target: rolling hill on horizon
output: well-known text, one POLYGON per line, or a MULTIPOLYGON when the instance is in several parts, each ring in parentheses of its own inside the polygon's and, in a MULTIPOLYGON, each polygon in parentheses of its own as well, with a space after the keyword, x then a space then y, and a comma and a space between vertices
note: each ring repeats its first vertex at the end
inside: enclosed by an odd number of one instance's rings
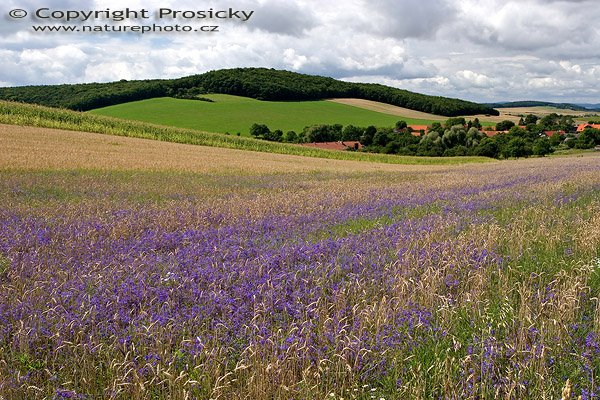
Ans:
POLYGON ((527 100, 523 101, 512 101, 489 103, 483 103, 489 107, 498 108, 509 108, 532 107, 551 107, 559 109, 577 111, 600 111, 600 104, 586 104, 564 103, 559 103, 540 101, 536 101, 527 100))
POLYGON ((299 101, 320 100, 332 98, 356 98, 375 101, 433 114, 451 117, 456 116, 481 114, 498 115, 498 111, 486 105, 453 98, 426 95, 378 84, 346 82, 327 77, 308 75, 286 71, 263 68, 237 68, 212 71, 206 73, 175 79, 163 80, 159 79, 130 81, 122 80, 118 82, 14 87, 0 88, 0 99, 84 111, 135 101, 163 97, 189 97, 205 93, 228 94, 252 98, 258 100, 281 101, 299 101))

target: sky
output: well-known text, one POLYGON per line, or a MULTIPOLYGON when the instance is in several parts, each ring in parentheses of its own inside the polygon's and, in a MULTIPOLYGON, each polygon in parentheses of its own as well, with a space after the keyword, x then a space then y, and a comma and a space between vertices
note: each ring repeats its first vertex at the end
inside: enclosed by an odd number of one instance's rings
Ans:
POLYGON ((454 97, 479 102, 522 100, 587 103, 600 103, 600 10, 597 0, 339 0, 218 0, 214 1, 130 0, 3 0, 0 9, 0 86, 11 86, 112 81, 123 79, 175 78, 223 68, 248 67, 269 67, 357 82, 374 82, 427 94, 454 97), (32 26, 125 26, 154 24, 160 26, 187 26, 195 30, 202 26, 218 26, 218 32, 93 32, 35 32, 32 26), (82 22, 83 15, 92 11, 108 11, 109 17, 127 8, 133 11, 147 10, 147 17, 116 22, 102 14, 82 22), (216 19, 196 18, 197 12, 211 10, 234 12, 232 18, 216 19), (70 23, 59 17, 67 11, 79 12, 70 23), (24 10, 28 15, 22 18, 11 18, 11 10, 24 10), (234 11, 253 12, 245 22, 234 11), (172 11, 188 12, 173 19, 172 11), (159 9, 164 9, 162 19, 158 15, 159 9))

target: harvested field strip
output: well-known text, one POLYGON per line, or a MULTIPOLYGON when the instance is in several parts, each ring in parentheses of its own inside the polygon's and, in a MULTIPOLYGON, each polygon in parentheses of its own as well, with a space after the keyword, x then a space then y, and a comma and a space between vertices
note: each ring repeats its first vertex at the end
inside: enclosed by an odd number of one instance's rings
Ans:
MULTIPOLYGON (((234 149, 183 144, 94 133, 10 125, 0 125, 0 168, 39 169, 72 169, 129 170, 134 169, 167 170, 189 172, 242 174, 323 171, 337 171, 362 170, 366 172, 375 171, 409 171, 419 169, 416 165, 369 163, 359 161, 301 157, 294 155, 247 151, 234 149)), ((443 168, 439 165, 432 170, 443 168)))
MULTIPOLYGON (((400 119, 404 119, 409 124, 420 125, 418 124, 430 125, 434 122, 442 122, 447 121, 448 117, 417 111, 392 105, 364 99, 342 98, 330 99, 328 101, 336 103, 343 104, 359 108, 387 114, 396 116, 400 119)), ((469 116, 465 116, 466 121, 478 118, 483 125, 493 125, 502 120, 500 117, 483 115, 473 115, 469 116)))

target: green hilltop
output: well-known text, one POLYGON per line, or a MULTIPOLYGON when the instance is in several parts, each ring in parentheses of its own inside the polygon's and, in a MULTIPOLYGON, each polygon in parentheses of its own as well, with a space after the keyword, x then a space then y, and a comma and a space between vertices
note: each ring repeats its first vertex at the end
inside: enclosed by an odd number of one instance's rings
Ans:
POLYGON ((227 94, 247 97, 259 100, 280 101, 296 101, 319 100, 331 98, 358 98, 380 102, 438 115, 451 116, 484 114, 499 115, 498 111, 488 106, 458 99, 420 94, 379 84, 357 83, 346 82, 327 77, 308 75, 286 71, 263 68, 237 68, 218 70, 177 79, 163 80, 144 80, 128 81, 124 80, 108 83, 73 84, 0 88, 0 99, 83 111, 129 102, 160 97, 192 97, 205 93, 227 94))
MULTIPOLYGON (((338 103, 326 101, 277 102, 256 100, 246 97, 218 94, 203 95, 207 101, 194 101, 165 97, 142 100, 91 110, 90 113, 131 120, 143 121, 157 124, 222 133, 240 133, 244 136, 249 136, 249 130, 252 123, 266 124, 272 129, 279 129, 285 132, 290 131, 300 132, 307 126, 326 124, 339 124, 365 127, 371 125, 393 127, 400 117, 338 103)), ((409 124, 418 125, 429 125, 434 121, 401 117, 409 124)))

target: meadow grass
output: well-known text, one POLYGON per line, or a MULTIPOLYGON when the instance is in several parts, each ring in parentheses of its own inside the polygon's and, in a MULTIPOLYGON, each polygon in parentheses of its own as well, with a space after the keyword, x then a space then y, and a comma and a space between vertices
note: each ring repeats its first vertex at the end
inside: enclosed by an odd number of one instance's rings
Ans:
POLYGON ((584 157, 541 159, 439 167, 424 166, 364 171, 362 163, 346 163, 346 170, 271 170, 265 158, 246 174, 175 171, 161 165, 119 170, 65 161, 64 169, 2 168, 0 176, 0 396, 8 399, 160 399, 298 398, 359 399, 481 399, 598 398, 600 365, 600 200, 600 164, 596 155, 584 157))
POLYGON ((265 124, 272 130, 279 129, 285 132, 290 131, 301 132, 304 127, 319 124, 334 124, 362 126, 393 127, 398 120, 405 120, 408 124, 429 125, 436 121, 396 116, 342 104, 325 101, 276 102, 272 101, 261 101, 249 98, 222 94, 210 94, 201 96, 214 100, 212 102, 167 98, 157 98, 120 104, 93 110, 89 113, 131 120, 135 120, 204 131, 235 134, 239 132, 242 136, 250 136, 249 129, 253 123, 265 124))
POLYGON ((482 157, 419 157, 401 156, 345 151, 332 151, 305 147, 297 145, 270 142, 256 139, 166 126, 157 125, 136 121, 132 121, 90 114, 17 103, 0 101, 0 123, 15 125, 41 127, 107 134, 112 135, 156 140, 169 142, 271 153, 295 155, 309 157, 330 159, 364 161, 380 163, 401 164, 456 164, 472 162, 488 162, 493 160, 482 157))

